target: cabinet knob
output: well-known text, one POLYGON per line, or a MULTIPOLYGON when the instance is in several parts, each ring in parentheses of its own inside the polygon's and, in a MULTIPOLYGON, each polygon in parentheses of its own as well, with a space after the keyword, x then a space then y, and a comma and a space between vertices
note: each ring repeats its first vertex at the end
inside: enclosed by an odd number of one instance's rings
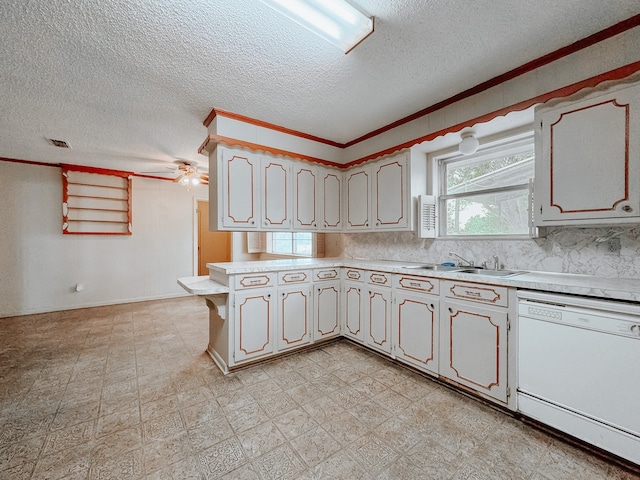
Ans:
POLYGON ((626 212, 631 212, 633 210, 631 206, 629 205, 624 205, 622 208, 623 211, 626 212))
POLYGON ((376 222, 376 226, 380 226, 380 222, 376 222))
POLYGON ((449 306, 448 311, 451 313, 453 313, 453 309, 450 307, 449 306))
POLYGON ((268 226, 268 221, 265 220, 264 223, 265 226, 268 226))

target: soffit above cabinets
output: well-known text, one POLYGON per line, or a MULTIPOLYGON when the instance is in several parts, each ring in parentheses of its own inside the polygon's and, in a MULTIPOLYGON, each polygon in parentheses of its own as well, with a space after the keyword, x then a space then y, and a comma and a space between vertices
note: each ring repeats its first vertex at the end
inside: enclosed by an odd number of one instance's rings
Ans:
POLYGON ((258 0, 229 1, 213 0, 120 1, 32 2, 5 0, 0 6, 0 25, 2 86, 0 100, 3 110, 0 132, 0 157, 91 166, 144 173, 157 171, 178 160, 191 160, 206 169, 207 159, 196 152, 207 132, 202 123, 213 107, 219 108, 342 143, 347 142, 640 13, 638 0, 620 0, 604 5, 602 0, 541 0, 517 3, 508 0, 448 1, 354 0, 361 10, 376 17, 375 32, 348 54, 286 19, 258 0), (46 138, 63 139, 74 147, 68 150, 52 148, 46 138))

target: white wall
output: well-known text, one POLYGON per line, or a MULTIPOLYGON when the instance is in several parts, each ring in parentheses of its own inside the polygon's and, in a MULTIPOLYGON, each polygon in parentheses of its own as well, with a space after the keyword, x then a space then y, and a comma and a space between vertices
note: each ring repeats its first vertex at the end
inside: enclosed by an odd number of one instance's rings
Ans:
POLYGON ((132 210, 133 236, 61 235, 61 173, 59 168, 0 161, 0 189, 2 201, 0 212, 0 317, 182 295, 186 293, 175 283, 178 277, 193 275, 194 241, 194 196, 208 198, 207 186, 198 186, 191 192, 171 182, 133 177, 132 210), (74 292, 76 283, 84 284, 84 292, 74 292))

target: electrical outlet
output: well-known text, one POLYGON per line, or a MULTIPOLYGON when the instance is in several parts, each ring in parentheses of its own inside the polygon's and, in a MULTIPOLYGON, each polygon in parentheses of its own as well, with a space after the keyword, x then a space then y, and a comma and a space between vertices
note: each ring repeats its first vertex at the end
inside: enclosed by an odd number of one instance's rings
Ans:
POLYGON ((607 252, 612 254, 619 253, 621 249, 621 244, 620 239, 616 237, 617 238, 612 238, 608 240, 605 244, 607 247, 607 252))

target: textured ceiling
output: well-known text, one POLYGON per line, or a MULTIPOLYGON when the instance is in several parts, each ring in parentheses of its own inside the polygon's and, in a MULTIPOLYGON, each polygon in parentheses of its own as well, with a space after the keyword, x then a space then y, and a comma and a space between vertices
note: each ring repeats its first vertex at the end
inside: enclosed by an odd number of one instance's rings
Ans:
POLYGON ((376 17, 375 32, 348 55, 273 11, 257 0, 46 0, 3 0, 0 5, 0 157, 89 165, 146 172, 164 171, 176 159, 194 160, 206 167, 207 159, 196 152, 207 134, 202 122, 215 107, 344 143, 639 13, 639 0, 353 0, 361 9, 376 17), (64 150, 51 147, 44 138, 65 139, 73 149, 64 150))

